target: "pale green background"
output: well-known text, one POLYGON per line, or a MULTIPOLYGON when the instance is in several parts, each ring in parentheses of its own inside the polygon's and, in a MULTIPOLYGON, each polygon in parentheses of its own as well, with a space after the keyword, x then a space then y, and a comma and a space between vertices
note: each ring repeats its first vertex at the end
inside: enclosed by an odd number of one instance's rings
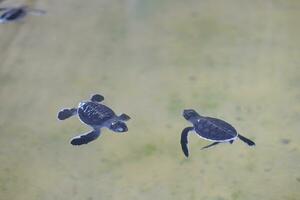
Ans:
MULTIPOLYGON (((47 10, 47 16, 29 16, 21 22, 0 25, 0 200, 9 200, 170 200, 300 200, 300 41, 300 1, 295 0, 96 0, 39 0, 26 2, 34 7, 47 10), (128 122, 129 130, 127 134, 115 134, 104 128, 101 138, 88 145, 73 148, 69 143, 70 138, 89 129, 74 118, 61 122, 56 119, 57 111, 62 108, 76 105, 80 100, 87 99, 94 91, 105 96, 105 104, 113 108, 118 114, 124 112, 133 118, 128 122), (183 108, 194 108, 201 114, 224 119, 232 124, 242 133, 257 143, 256 148, 250 148, 239 140, 231 144, 222 144, 205 151, 199 150, 208 143, 194 135, 190 137, 191 158, 185 160, 179 144, 181 130, 190 124, 181 116, 183 108)), ((7 1, 5 5, 15 5, 15 1, 7 1)))

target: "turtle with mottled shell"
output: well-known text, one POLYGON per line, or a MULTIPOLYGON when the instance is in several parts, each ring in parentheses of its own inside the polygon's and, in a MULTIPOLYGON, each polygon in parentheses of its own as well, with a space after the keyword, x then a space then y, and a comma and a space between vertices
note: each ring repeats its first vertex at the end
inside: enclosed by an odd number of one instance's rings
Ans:
POLYGON ((125 122, 129 120, 130 118, 128 115, 124 114, 117 116, 111 108, 99 103, 104 100, 104 97, 98 94, 94 94, 96 95, 92 95, 91 99, 87 101, 80 102, 77 108, 63 109, 58 113, 58 120, 64 120, 72 116, 78 115, 80 121, 87 125, 89 125, 93 130, 89 132, 75 137, 71 139, 71 145, 79 145, 86 144, 96 139, 100 136, 101 132, 101 128, 105 127, 115 132, 127 132, 128 130, 127 126, 125 122))

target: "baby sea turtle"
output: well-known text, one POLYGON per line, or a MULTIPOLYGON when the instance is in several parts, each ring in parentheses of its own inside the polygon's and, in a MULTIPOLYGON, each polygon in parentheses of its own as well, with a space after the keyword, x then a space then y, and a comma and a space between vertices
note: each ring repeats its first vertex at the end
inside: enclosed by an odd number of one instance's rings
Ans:
POLYGON ((222 120, 214 118, 201 116, 195 110, 191 109, 187 109, 183 111, 183 117, 187 120, 193 124, 193 127, 187 127, 182 131, 181 138, 181 146, 184 154, 187 158, 189 156, 188 143, 188 133, 194 130, 197 134, 199 136, 204 139, 209 141, 213 141, 213 143, 201 149, 205 149, 220 143, 224 143, 228 142, 232 144, 237 138, 238 138, 250 146, 254 146, 255 144, 254 142, 237 133, 234 127, 222 120))
POLYGON ((37 9, 30 8, 27 6, 26 6, 22 5, 24 6, 12 7, 8 7, 0 8, 1 15, 0 16, 0 23, 8 23, 13 21, 17 21, 23 18, 28 14, 37 15, 42 15, 46 13, 45 11, 37 9))
POLYGON ((79 145, 86 144, 96 139, 100 136, 100 130, 103 126, 115 132, 124 132, 129 131, 124 121, 128 121, 130 118, 127 114, 122 114, 118 116, 108 107, 99 103, 104 100, 104 97, 98 94, 94 94, 89 101, 84 101, 80 102, 77 108, 65 109, 61 110, 58 114, 58 120, 64 120, 70 117, 78 114, 80 121, 88 125, 93 128, 93 130, 85 134, 80 135, 75 137, 71 139, 71 145, 79 145))

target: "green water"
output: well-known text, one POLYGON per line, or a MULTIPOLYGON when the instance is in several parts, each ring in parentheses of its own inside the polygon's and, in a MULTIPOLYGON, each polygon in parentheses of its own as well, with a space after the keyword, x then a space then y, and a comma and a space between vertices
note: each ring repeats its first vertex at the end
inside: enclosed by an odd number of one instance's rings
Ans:
POLYGON ((90 0, 40 1, 27 1, 35 7, 47 10, 47 16, 28 16, 23 22, 0 25, 0 34, 0 200, 59 200, 63 199, 82 200, 119 200, 123 199, 138 200, 168 199, 177 200, 296 200, 300 199, 300 64, 299 60, 300 50, 300 2, 296 0, 254 0, 250 1, 226 0, 90 0), (94 91, 105 96, 105 104, 111 107, 118 113, 127 113, 132 118, 128 123, 129 130, 127 134, 115 134, 105 128, 99 139, 85 146, 74 147, 69 144, 69 139, 90 129, 74 118, 61 122, 56 119, 57 111, 62 108, 75 106, 80 100, 87 99, 94 91), (210 143, 194 135, 190 137, 190 158, 185 160, 179 144, 181 130, 190 124, 180 115, 185 108, 193 108, 203 115, 221 118, 233 124, 239 132, 256 142, 256 148, 250 148, 240 141, 231 144, 222 144, 202 152, 200 148, 210 143))

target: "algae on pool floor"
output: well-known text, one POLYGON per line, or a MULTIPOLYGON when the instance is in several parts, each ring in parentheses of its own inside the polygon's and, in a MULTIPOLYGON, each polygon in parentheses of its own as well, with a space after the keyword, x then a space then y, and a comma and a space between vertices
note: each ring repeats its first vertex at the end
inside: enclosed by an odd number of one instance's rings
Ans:
POLYGON ((34 7, 47 10, 47 15, 40 17, 27 17, 22 22, 0 25, 0 56, 0 146, 0 199, 30 200, 77 199, 144 199, 187 199, 230 200, 234 199, 295 200, 300 198, 300 161, 299 136, 300 102, 300 69, 299 65, 300 45, 298 20, 300 16, 300 2, 291 0, 241 1, 235 0, 221 1, 213 0, 192 1, 166 0, 162 1, 138 0, 92 0, 87 2, 78 0, 54 1, 35 0, 34 7), (117 112, 125 112, 133 119, 128 122, 129 133, 120 135, 104 130, 100 138, 86 146, 75 148, 69 144, 69 139, 75 135, 89 130, 73 118, 61 124, 56 118, 57 113, 62 107, 71 105, 95 92, 105 95, 105 102, 117 112), (191 135, 190 142, 191 158, 185 159, 180 147, 180 133, 187 123, 181 115, 183 109, 193 108, 202 114, 223 119, 233 124, 239 131, 255 141, 257 146, 251 149, 241 142, 220 145, 206 151, 199 150, 209 142, 201 140, 195 135, 191 135))

